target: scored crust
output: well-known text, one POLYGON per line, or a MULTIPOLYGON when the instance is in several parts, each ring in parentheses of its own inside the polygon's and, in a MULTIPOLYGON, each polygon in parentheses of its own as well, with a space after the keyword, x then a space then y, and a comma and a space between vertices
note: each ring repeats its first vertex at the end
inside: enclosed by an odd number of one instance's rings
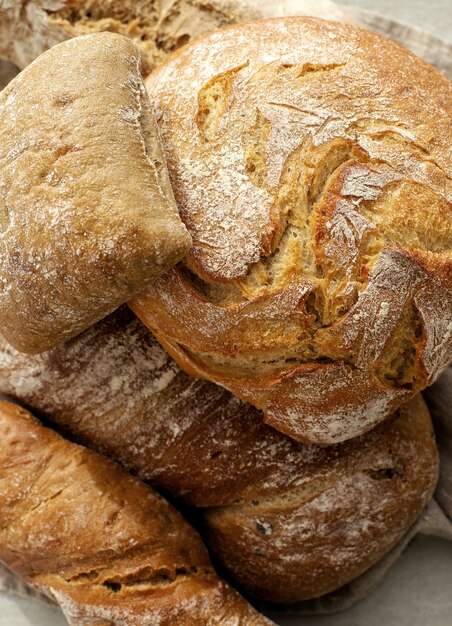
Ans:
POLYGON ((178 214, 149 101, 140 73, 140 53, 126 37, 103 33, 70 40, 47 52, 25 69, 0 93, 0 224, 1 236, 0 259, 0 330, 15 347, 26 352, 39 352, 77 334, 109 313, 182 258, 190 244, 190 238, 178 214))
POLYGON ((222 30, 182 49, 146 80, 156 112, 176 201, 194 243, 187 259, 134 299, 130 305, 186 372, 217 382, 264 411, 266 421, 292 437, 317 443, 334 443, 367 431, 435 378, 451 359, 452 349, 451 109, 452 87, 445 77, 397 44, 357 27, 308 18, 290 18, 259 21, 222 30))

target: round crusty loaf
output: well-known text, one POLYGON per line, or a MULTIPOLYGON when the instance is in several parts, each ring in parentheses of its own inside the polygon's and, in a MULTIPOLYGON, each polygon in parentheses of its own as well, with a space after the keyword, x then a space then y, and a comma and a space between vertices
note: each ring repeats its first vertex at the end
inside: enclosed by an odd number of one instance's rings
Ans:
POLYGON ((140 73, 140 55, 129 39, 108 32, 67 41, 45 53, 19 74, 0 94, 0 330, 15 347, 26 352, 38 352, 47 349, 87 328, 123 303, 183 257, 190 244, 190 238, 178 214, 149 101, 140 73))
POLYGON ((56 44, 73 37, 96 32, 109 31, 130 37, 143 55, 143 75, 147 74, 173 51, 190 40, 230 24, 279 15, 312 15, 337 20, 351 19, 345 10, 326 0, 226 0, 53 0, 51 4, 46 0, 4 0, 0 4, 0 57, 8 58, 22 68, 27 65, 46 50, 56 44))
POLYGON ((225 29, 182 49, 146 81, 156 112, 176 200, 194 242, 186 260, 133 300, 131 306, 186 372, 215 381, 264 411, 266 421, 291 437, 316 443, 335 443, 365 432, 434 379, 452 357, 452 311, 451 132, 452 86, 447 79, 400 46, 374 34, 352 26, 305 18, 289 18, 255 22, 225 29))
POLYGON ((407 531, 429 499, 437 479, 438 461, 430 419, 420 396, 374 430, 351 441, 326 448, 300 443, 263 424, 260 413, 213 383, 192 379, 180 370, 141 323, 124 307, 81 335, 47 353, 32 356, 19 353, 3 342, 0 353, 0 392, 21 400, 61 427, 75 439, 115 458, 133 472, 177 499, 204 509, 204 526, 211 548, 246 592, 272 602, 298 602, 339 588, 379 560, 407 531))

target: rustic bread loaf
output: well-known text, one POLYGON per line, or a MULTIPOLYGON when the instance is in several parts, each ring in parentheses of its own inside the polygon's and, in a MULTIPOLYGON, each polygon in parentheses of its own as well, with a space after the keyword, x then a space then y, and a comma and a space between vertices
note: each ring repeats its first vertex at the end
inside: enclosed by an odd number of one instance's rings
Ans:
POLYGON ((307 18, 287 18, 255 22, 222 30, 182 49, 149 77, 147 84, 156 112, 176 200, 194 243, 186 260, 134 299, 131 306, 186 372, 217 382, 264 411, 266 422, 295 438, 316 443, 334 443, 362 434, 431 382, 452 358, 452 288, 451 133, 452 85, 446 78, 397 44, 357 27, 307 18))
POLYGON ((149 488, 126 474, 110 460, 67 441, 41 425, 26 411, 11 403, 0 402, 0 430, 2 445, 0 451, 0 558, 14 571, 58 603, 72 625, 141 626, 148 624, 159 626, 228 626, 246 626, 271 624, 256 612, 215 574, 200 538, 176 510, 149 488))
POLYGON ((204 508, 203 517, 209 544, 243 589, 257 597, 274 602, 296 602, 331 591, 352 580, 388 552, 410 527, 431 495, 436 481, 438 462, 429 416, 419 396, 374 430, 351 441, 329 447, 306 445, 284 436, 262 423, 259 411, 237 399, 223 389, 205 381, 192 379, 180 371, 141 323, 124 307, 76 338, 44 354, 32 356, 19 353, 4 343, 0 353, 0 391, 33 407, 78 440, 117 459, 131 471, 188 504, 204 508))
POLYGON ((293 477, 293 487, 269 493, 250 492, 237 503, 206 510, 204 519, 205 541, 237 585, 255 598, 278 603, 294 603, 331 592, 350 582, 376 563, 396 545, 419 516, 433 494, 439 471, 438 457, 430 417, 423 399, 418 395, 388 420, 370 432, 349 442, 328 448, 323 463, 318 459, 312 464, 316 467, 303 476, 293 477))
POLYGON ((336 20, 349 19, 346 11, 327 0, 221 0, 51 0, 4 0, 0 5, 0 57, 8 58, 23 68, 50 47, 67 39, 95 32, 110 31, 130 37, 143 55, 143 74, 147 74, 173 51, 191 39, 230 24, 279 15, 313 15, 336 20))
POLYGON ((77 334, 109 313, 182 258, 190 245, 190 238, 178 215, 148 97, 141 78, 139 52, 126 37, 103 33, 65 42, 44 54, 10 83, 0 95, 0 225, 2 241, 0 252, 0 330, 16 348, 28 352, 39 352, 77 334))

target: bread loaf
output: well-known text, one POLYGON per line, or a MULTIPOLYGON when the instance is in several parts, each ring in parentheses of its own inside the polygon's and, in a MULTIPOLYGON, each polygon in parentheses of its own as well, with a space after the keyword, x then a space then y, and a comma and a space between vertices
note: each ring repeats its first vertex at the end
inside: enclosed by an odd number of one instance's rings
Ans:
POLYGON ((401 46, 354 26, 307 18, 285 18, 229 27, 182 49, 148 78, 147 85, 154 104, 176 200, 194 244, 185 260, 131 302, 132 307, 186 372, 217 382, 264 411, 266 422, 292 437, 314 443, 331 444, 365 433, 434 379, 452 358, 452 290, 451 131, 452 89, 450 81, 401 46))
POLYGON ((6 61, 0 59, 0 90, 4 88, 19 72, 18 68, 10 62, 6 61))
POLYGON ((317 458, 312 469, 303 476, 293 476, 292 488, 269 491, 256 489, 232 505, 209 509, 205 512, 204 529, 207 544, 237 585, 255 598, 278 603, 295 603, 334 591, 356 578, 390 551, 414 523, 433 494, 439 471, 438 459, 430 417, 422 398, 419 394, 382 425, 351 442, 328 448, 323 463, 317 458))
POLYGON ((200 538, 175 509, 145 485, 127 475, 108 459, 64 440, 52 431, 42 426, 26 411, 13 404, 0 402, 0 430, 2 445, 0 451, 0 559, 34 586, 59 604, 71 625, 140 626, 147 624, 158 626, 248 626, 270 624, 216 576, 200 538))
POLYGON ((0 252, 0 330, 16 348, 28 352, 39 352, 77 334, 109 313, 182 258, 190 245, 190 238, 178 215, 148 98, 140 74, 140 54, 126 37, 103 33, 65 42, 44 54, 10 83, 0 95, 0 226, 2 241, 0 252))
POLYGON ((0 354, 0 392, 21 400, 57 424, 74 438, 113 457, 137 475, 188 504, 203 508, 204 527, 210 546, 245 592, 271 602, 298 602, 336 589, 360 574, 387 553, 411 526, 431 495, 437 478, 438 462, 429 415, 419 396, 374 430, 351 441, 329 447, 306 445, 284 436, 262 423, 259 412, 219 387, 205 381, 192 379, 180 371, 140 322, 124 307, 76 338, 42 355, 23 355, 3 344, 0 354))
POLYGON ((8 58, 23 68, 50 47, 70 38, 95 32, 109 31, 130 37, 143 54, 143 75, 147 74, 173 51, 190 40, 227 25, 275 15, 314 15, 337 20, 348 19, 347 11, 326 0, 224 0, 108 0, 54 0, 50 3, 46 0, 4 0, 0 5, 0 57, 8 58))

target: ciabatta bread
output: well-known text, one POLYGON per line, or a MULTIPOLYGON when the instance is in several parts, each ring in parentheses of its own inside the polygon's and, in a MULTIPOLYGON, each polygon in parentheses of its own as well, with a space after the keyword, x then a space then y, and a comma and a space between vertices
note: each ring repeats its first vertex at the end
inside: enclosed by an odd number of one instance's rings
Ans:
POLYGON ((65 42, 44 54, 12 81, 0 94, 0 229, 2 242, 0 252, 0 330, 16 348, 28 352, 39 352, 77 334, 112 311, 183 257, 190 244, 190 238, 178 215, 148 97, 141 78, 139 52, 127 38, 106 32, 65 42))
POLYGON ((7 402, 0 402, 0 558, 8 567, 59 604, 71 625, 142 626, 146 624, 157 626, 256 626, 270 623, 216 576, 200 538, 176 510, 143 483, 129 476, 110 460, 67 441, 41 425, 24 409, 7 402))
POLYGON ((307 18, 263 20, 222 30, 182 49, 149 77, 147 84, 156 112, 176 201, 194 242, 187 259, 133 300, 131 306, 186 372, 217 382, 264 411, 266 422, 292 437, 314 443, 330 444, 348 439, 369 430, 426 385, 430 384, 452 358, 452 231, 451 134, 452 85, 444 76, 397 44, 357 27, 307 18))
POLYGON ((424 507, 436 484, 438 461, 430 419, 420 396, 402 408, 398 413, 372 431, 349 442, 328 447, 307 445, 286 437, 262 423, 260 412, 207 381, 191 379, 179 369, 146 329, 125 307, 79 336, 47 353, 33 356, 18 353, 4 343, 0 354, 0 392, 19 399, 41 413, 77 440, 115 458, 133 472, 174 497, 203 509, 204 527, 210 546, 244 591, 272 602, 296 602, 321 595, 350 581, 381 558, 404 535, 424 507))

